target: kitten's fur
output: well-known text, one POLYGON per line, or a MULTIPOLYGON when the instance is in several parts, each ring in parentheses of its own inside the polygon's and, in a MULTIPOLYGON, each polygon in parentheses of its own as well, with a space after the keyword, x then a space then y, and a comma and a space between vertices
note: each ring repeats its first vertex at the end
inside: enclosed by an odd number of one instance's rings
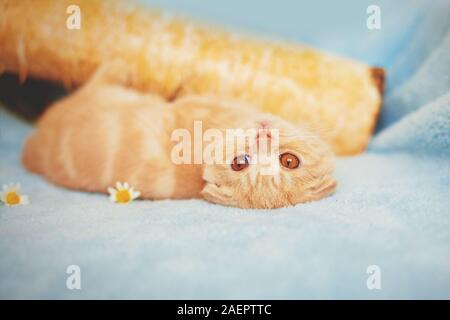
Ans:
POLYGON ((245 208, 276 208, 319 199, 332 193, 337 185, 332 176, 333 167, 331 154, 327 146, 317 137, 308 132, 272 115, 259 112, 232 102, 224 102, 214 98, 194 97, 183 97, 170 104, 156 97, 119 86, 100 83, 91 83, 50 107, 38 122, 36 130, 26 143, 23 153, 23 164, 29 170, 42 175, 51 182, 68 188, 96 192, 104 192, 117 181, 128 182, 146 199, 164 199, 203 198, 214 203, 245 208), (203 130, 210 128, 253 128, 258 129, 262 121, 270 123, 270 128, 280 129, 280 151, 294 152, 301 160, 302 164, 298 169, 288 169, 281 167, 277 175, 261 176, 259 164, 252 165, 241 171, 233 171, 228 163, 211 165, 191 164, 176 165, 171 160, 171 150, 176 143, 170 140, 173 129, 186 128, 192 132, 194 120, 202 120, 203 130))

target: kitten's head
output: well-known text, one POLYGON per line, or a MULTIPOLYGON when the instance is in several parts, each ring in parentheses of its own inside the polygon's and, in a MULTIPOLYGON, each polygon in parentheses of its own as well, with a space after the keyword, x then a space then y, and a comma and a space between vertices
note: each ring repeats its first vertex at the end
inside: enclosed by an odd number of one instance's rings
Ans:
POLYGON ((333 169, 333 156, 327 145, 317 136, 304 129, 299 128, 278 118, 269 115, 265 115, 257 120, 241 120, 241 128, 246 128, 245 139, 238 139, 226 142, 226 150, 223 150, 223 161, 219 164, 213 164, 205 165, 203 177, 206 182, 202 194, 206 200, 223 205, 245 208, 277 208, 320 199, 329 195, 335 191, 337 181, 332 177, 333 169))

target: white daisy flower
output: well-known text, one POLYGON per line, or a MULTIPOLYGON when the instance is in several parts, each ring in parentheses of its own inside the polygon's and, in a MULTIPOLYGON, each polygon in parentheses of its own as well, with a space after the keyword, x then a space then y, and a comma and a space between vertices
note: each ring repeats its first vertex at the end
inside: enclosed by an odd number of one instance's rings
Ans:
POLYGON ((20 194, 20 184, 16 183, 16 184, 11 183, 7 185, 3 185, 3 189, 1 193, 0 199, 6 206, 25 205, 29 204, 29 201, 28 196, 20 194))
POLYGON ((116 182, 116 188, 109 187, 107 190, 110 195, 109 197, 111 201, 121 204, 127 204, 136 199, 140 196, 140 192, 136 191, 135 192, 131 186, 126 182, 122 184, 121 182, 116 182))

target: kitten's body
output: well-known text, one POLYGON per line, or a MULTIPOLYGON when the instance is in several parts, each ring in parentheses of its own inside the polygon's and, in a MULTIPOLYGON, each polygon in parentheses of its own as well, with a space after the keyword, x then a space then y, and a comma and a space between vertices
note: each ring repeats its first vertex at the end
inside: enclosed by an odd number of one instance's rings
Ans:
POLYGON ((274 198, 273 186, 267 186, 271 177, 263 177, 256 182, 243 176, 237 177, 238 172, 229 171, 229 165, 175 164, 171 158, 171 151, 176 143, 170 140, 174 129, 185 128, 192 132, 194 121, 202 121, 202 129, 222 128, 256 127, 260 120, 270 119, 279 129, 292 130, 293 126, 278 118, 230 103, 224 103, 213 98, 191 97, 182 98, 170 104, 154 96, 142 94, 119 86, 93 83, 83 88, 49 108, 38 122, 36 131, 27 141, 23 155, 23 162, 26 168, 42 175, 51 182, 68 188, 96 192, 104 192, 118 181, 127 182, 140 192, 144 199, 174 199, 203 197, 213 202, 240 207, 260 207, 265 208, 278 207, 318 199, 331 193, 335 188, 329 151, 321 141, 306 134, 298 142, 302 159, 302 172, 296 172, 297 177, 282 178, 282 183, 291 184, 280 187, 279 194, 274 198), (317 181, 316 185, 311 183, 312 178, 317 181))

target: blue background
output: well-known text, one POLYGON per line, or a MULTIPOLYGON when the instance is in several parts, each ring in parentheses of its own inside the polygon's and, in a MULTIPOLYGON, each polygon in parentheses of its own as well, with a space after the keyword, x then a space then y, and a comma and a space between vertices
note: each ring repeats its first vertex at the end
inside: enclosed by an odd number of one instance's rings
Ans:
POLYGON ((30 197, 31 205, 8 208, 0 205, 0 298, 172 298, 199 299, 397 298, 450 298, 450 0, 368 1, 358 0, 336 1, 264 1, 158 0, 150 3, 205 21, 265 37, 302 42, 325 50, 388 68, 388 90, 378 129, 367 152, 353 157, 338 159, 336 169, 337 193, 320 201, 274 210, 244 210, 214 205, 201 200, 136 201, 126 207, 110 203, 107 196, 65 190, 25 171, 19 162, 22 144, 33 128, 0 107, 0 183, 20 182, 24 193, 30 197), (381 7, 382 28, 378 32, 366 29, 366 7, 374 3, 381 7), (70 291, 66 287, 66 267, 72 264, 81 266, 82 289, 70 291), (381 290, 367 290, 368 265, 378 265, 381 269, 381 290))

